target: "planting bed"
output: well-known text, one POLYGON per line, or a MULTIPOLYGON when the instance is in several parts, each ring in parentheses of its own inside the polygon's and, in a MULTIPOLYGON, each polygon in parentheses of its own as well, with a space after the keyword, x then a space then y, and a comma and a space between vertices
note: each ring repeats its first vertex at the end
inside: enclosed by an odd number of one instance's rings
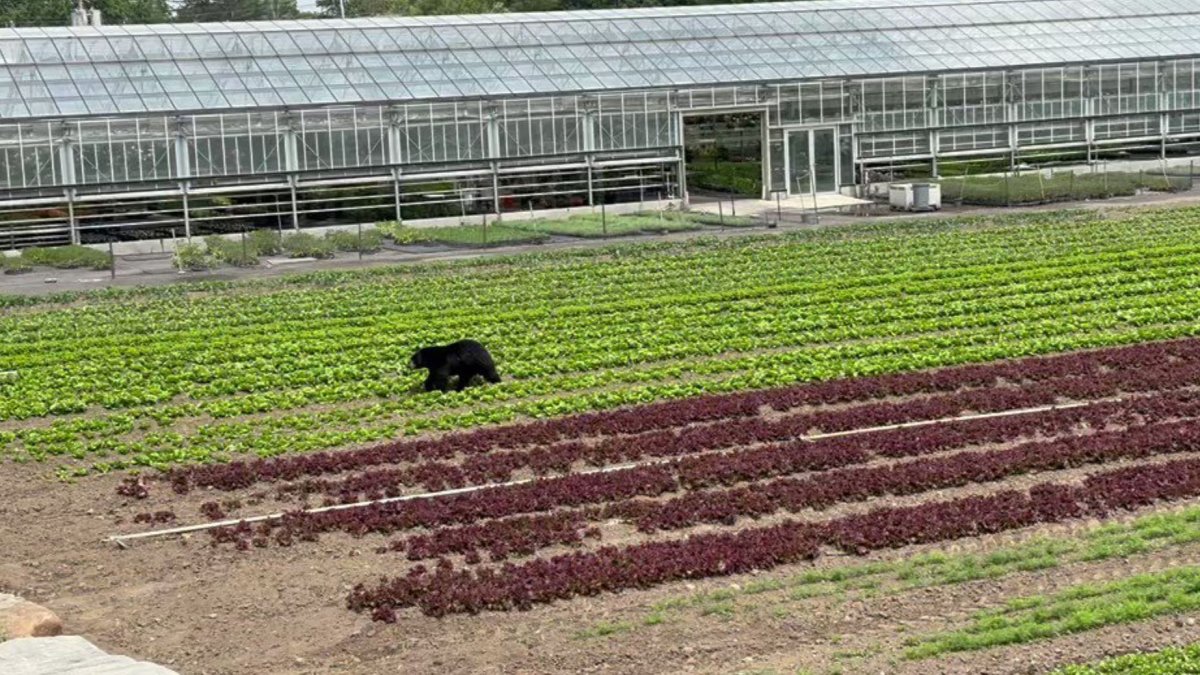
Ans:
POLYGON ((389 578, 364 580, 345 596, 346 607, 384 622, 417 620, 415 616, 529 609, 535 605, 685 580, 761 571, 811 561, 836 550, 851 555, 1116 513, 1200 495, 1200 342, 1190 339, 1055 356, 706 397, 394 443, 348 451, 186 468, 124 479, 114 495, 122 511, 161 523, 164 508, 188 523, 283 511, 283 517, 217 526, 205 534, 211 545, 254 556, 267 549, 318 547, 326 536, 348 536, 378 557, 389 578))
POLYGON ((0 319, 0 368, 17 373, 0 384, 0 543, 0 588, 48 605, 96 643, 192 673, 565 672, 771 672, 1022 673, 1200 641, 1188 614, 1200 603, 1200 314, 1200 211, 1177 210, 892 226, 743 241, 636 247, 438 267, 60 298, 9 307, 0 319), (412 346, 468 330, 494 349, 506 382, 457 394, 417 394, 400 370, 412 346), (186 533, 142 537, 172 527, 186 533))

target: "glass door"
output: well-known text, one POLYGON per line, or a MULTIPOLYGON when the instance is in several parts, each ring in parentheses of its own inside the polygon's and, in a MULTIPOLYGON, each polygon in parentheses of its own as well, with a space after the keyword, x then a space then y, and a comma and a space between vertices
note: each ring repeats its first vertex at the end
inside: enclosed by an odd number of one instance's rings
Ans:
POLYGON ((812 169, 811 162, 809 130, 804 130, 788 132, 788 147, 787 160, 789 178, 788 183, 788 194, 807 194, 811 193, 810 178, 812 169))
POLYGON ((835 192, 837 188, 837 148, 836 131, 832 129, 816 129, 812 132, 812 147, 813 169, 817 192, 835 192))
POLYGON ((814 192, 821 193, 836 192, 838 185, 838 154, 837 133, 835 129, 827 128, 789 131, 787 135, 787 155, 788 189, 790 194, 808 195, 814 192))

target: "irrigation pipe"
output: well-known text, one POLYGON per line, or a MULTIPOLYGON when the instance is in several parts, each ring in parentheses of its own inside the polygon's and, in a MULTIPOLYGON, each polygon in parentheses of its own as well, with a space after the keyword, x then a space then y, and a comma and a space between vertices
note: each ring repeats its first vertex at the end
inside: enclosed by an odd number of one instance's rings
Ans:
MULTIPOLYGON (((1048 405, 989 413, 984 413, 909 422, 802 436, 796 439, 802 441, 817 441, 822 439, 972 420, 1015 416, 1090 406, 1096 404, 1120 401, 1119 396, 1091 401, 1048 405)), ((315 514, 384 504, 465 494, 483 490, 528 484, 544 478, 536 477, 491 484, 463 487, 446 490, 306 509, 298 513, 315 514)), ((237 525, 243 523, 250 524, 281 519, 285 516, 284 512, 136 533, 109 536, 105 541, 112 542, 123 548, 130 541, 189 533, 237 525)), ((556 477, 581 476, 608 473, 622 470, 670 463, 676 461, 677 456, 610 466, 561 475, 556 477)))

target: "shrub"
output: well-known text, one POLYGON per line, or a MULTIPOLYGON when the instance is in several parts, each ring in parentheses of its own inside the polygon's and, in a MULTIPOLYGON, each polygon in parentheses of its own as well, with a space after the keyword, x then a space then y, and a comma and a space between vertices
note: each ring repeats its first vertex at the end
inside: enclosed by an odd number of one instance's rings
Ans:
POLYGON ((301 232, 285 236, 282 241, 282 249, 292 258, 304 258, 308 257, 322 259, 333 258, 335 249, 331 241, 318 238, 309 233, 301 232))
POLYGON ((249 267, 256 266, 259 262, 256 249, 252 248, 248 240, 244 243, 240 240, 229 240, 217 235, 212 235, 204 239, 209 254, 218 261, 237 267, 249 267))
POLYGON ((402 245, 411 244, 426 243, 430 241, 430 238, 426 232, 419 229, 407 227, 401 223, 394 221, 390 221, 377 224, 377 230, 387 237, 392 239, 396 243, 402 245))
POLYGON ((33 269, 33 264, 24 258, 18 256, 16 257, 6 257, 0 258, 0 268, 6 274, 16 274, 28 272, 33 269))
POLYGON ((96 270, 110 270, 110 260, 107 253, 79 245, 69 245, 57 247, 37 247, 26 249, 20 254, 28 263, 62 269, 90 268, 96 270))
POLYGON ((174 263, 177 268, 184 271, 202 271, 212 269, 216 262, 206 249, 202 245, 195 243, 183 243, 178 246, 175 252, 174 263))
POLYGON ((283 252, 281 234, 273 230, 263 229, 251 231, 247 236, 248 244, 255 252, 258 256, 273 255, 278 255, 283 252))
POLYGON ((350 252, 375 253, 382 249, 383 233, 374 228, 361 230, 361 240, 358 231, 332 231, 327 233, 325 238, 337 251, 350 252))

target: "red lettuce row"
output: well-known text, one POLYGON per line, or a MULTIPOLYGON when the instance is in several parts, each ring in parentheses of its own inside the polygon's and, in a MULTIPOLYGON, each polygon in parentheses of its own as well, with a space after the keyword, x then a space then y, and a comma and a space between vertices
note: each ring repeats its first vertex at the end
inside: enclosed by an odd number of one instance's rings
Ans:
POLYGON ((1091 515, 1102 516, 1116 509, 1129 509, 1159 501, 1200 496, 1200 460, 1192 459, 1117 470, 1090 476, 1081 485, 1042 484, 1026 492, 1012 491, 897 508, 884 508, 819 524, 790 521, 775 525, 749 528, 734 533, 700 534, 679 540, 659 541, 573 553, 494 568, 460 570, 447 563, 431 573, 422 567, 412 569, 407 576, 383 580, 373 586, 357 585, 347 599, 348 607, 383 621, 395 621, 398 608, 415 607, 432 616, 488 610, 528 609, 534 605, 586 595, 649 587, 672 581, 737 574, 815 559, 825 544, 853 553, 979 535, 1091 515))
POLYGON ((404 487, 418 485, 432 491, 511 480, 518 469, 532 469, 535 473, 564 472, 579 462, 599 466, 658 457, 680 456, 746 445, 784 441, 817 432, 834 432, 957 416, 969 411, 983 413, 1052 404, 1064 398, 1081 400, 1109 397, 1117 394, 1179 387, 1200 380, 1200 363, 1126 371, 1117 371, 1092 378, 1070 377, 1031 385, 1022 389, 1005 386, 927 397, 896 403, 872 403, 842 409, 795 414, 771 420, 760 418, 739 419, 675 430, 660 430, 638 435, 607 438, 594 445, 570 441, 532 450, 502 451, 467 458, 463 463, 429 462, 407 467, 370 470, 340 479, 310 479, 280 487, 280 495, 322 493, 342 503, 402 494, 404 487))
POLYGON ((588 526, 588 520, 580 512, 563 512, 544 515, 518 517, 462 526, 440 528, 429 534, 419 534, 395 541, 384 550, 403 551, 410 560, 433 558, 450 554, 466 554, 468 563, 478 562, 478 550, 486 550, 493 561, 503 560, 512 555, 529 555, 542 548, 552 545, 574 545, 582 543, 585 537, 599 539, 599 530, 588 526))
POLYGON ((164 474, 179 493, 198 486, 232 491, 262 482, 287 481, 384 465, 453 458, 461 454, 485 454, 498 449, 539 446, 579 437, 638 434, 704 422, 755 417, 764 406, 783 411, 805 406, 868 401, 890 397, 958 391, 965 388, 993 387, 1001 382, 1020 383, 1040 382, 1072 376, 1100 376, 1109 371, 1135 371, 1183 362, 1200 362, 1200 339, 1189 339, 1043 357, 863 378, 844 379, 755 392, 709 396, 657 403, 623 410, 586 414, 457 433, 434 439, 396 441, 353 451, 313 453, 297 456, 174 469, 164 474))
POLYGON ((1077 466, 1160 455, 1200 451, 1200 420, 1161 423, 1124 431, 1101 432, 1091 435, 1025 443, 1009 449, 963 452, 943 457, 922 458, 891 465, 840 469, 802 478, 786 478, 729 489, 694 492, 662 502, 638 501, 610 506, 605 513, 611 517, 634 517, 639 529, 647 532, 682 528, 702 523, 733 524, 739 517, 761 517, 782 510, 797 512, 807 509, 824 509, 838 503, 891 495, 911 495, 933 490, 995 481, 1030 472, 1068 469, 1077 466))
MULTIPOLYGON (((724 453, 676 459, 668 463, 545 479, 518 485, 494 487, 458 495, 395 502, 313 514, 298 513, 266 527, 293 531, 284 541, 329 531, 384 534, 418 527, 433 528, 575 507, 593 507, 586 516, 591 519, 618 517, 635 519, 643 529, 681 527, 698 522, 724 522, 745 515, 775 511, 783 505, 797 509, 822 505, 820 501, 801 502, 803 495, 832 495, 837 484, 843 492, 859 484, 854 481, 827 483, 841 472, 829 470, 861 464, 876 456, 911 456, 1041 434, 1054 436, 1082 424, 1101 429, 1107 424, 1151 423, 1160 420, 1200 416, 1200 393, 1180 392, 1077 408, 1046 411, 1026 416, 991 418, 769 446, 724 453), (721 485, 809 471, 826 471, 809 480, 787 479, 748 489, 694 492, 664 502, 635 500, 707 485, 721 485), (822 483, 821 490, 809 491, 802 488, 810 482, 822 483)), ((1040 460, 1037 453, 1049 453, 1093 437, 1031 444, 1029 466, 1040 460)), ((894 480, 890 470, 867 469, 863 476, 884 476, 875 480, 894 480)), ((217 530, 213 536, 226 541, 224 530, 217 530)), ((849 493, 840 499, 855 498, 849 493)))

